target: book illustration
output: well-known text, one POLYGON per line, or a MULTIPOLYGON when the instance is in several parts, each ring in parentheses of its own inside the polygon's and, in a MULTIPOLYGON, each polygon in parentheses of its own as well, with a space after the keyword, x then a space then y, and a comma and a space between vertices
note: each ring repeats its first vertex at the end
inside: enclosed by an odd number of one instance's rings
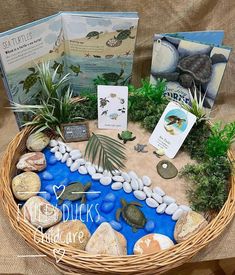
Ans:
POLYGON ((182 110, 178 109, 173 109, 167 113, 164 119, 165 122, 164 127, 166 131, 172 135, 177 135, 182 133, 186 130, 187 126, 187 118, 185 114, 182 110))

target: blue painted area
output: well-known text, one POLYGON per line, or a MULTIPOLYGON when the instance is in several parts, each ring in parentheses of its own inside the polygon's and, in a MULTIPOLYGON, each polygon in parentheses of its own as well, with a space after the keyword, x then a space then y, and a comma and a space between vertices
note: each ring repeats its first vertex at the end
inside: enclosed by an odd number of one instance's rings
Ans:
MULTIPOLYGON (((166 235, 173 240, 173 234, 175 225, 175 221, 172 220, 171 216, 164 214, 157 214, 155 209, 148 207, 144 201, 140 201, 143 206, 141 209, 145 214, 148 221, 150 221, 145 229, 140 229, 135 233, 132 232, 132 228, 121 218, 120 223, 116 222, 115 214, 117 209, 121 207, 120 200, 123 197, 127 202, 138 201, 132 193, 128 194, 123 191, 123 189, 116 191, 111 190, 111 185, 107 186, 103 186, 98 182, 91 179, 90 175, 81 175, 76 171, 72 173, 65 163, 58 162, 51 164, 53 165, 48 164, 46 170, 38 173, 41 179, 42 184, 41 187, 41 191, 47 191, 50 195, 48 197, 53 205, 57 206, 57 200, 53 190, 53 184, 58 186, 62 184, 67 185, 70 183, 78 181, 85 185, 88 182, 92 182, 92 186, 89 191, 101 192, 98 196, 93 194, 89 194, 87 200, 86 204, 81 205, 81 201, 76 201, 72 202, 68 201, 64 201, 62 205, 58 206, 63 212, 63 220, 78 219, 85 223, 92 234, 96 229, 100 223, 105 221, 110 222, 112 226, 126 237, 128 246, 127 247, 128 254, 132 254, 133 248, 136 241, 143 236, 150 233, 158 233, 166 235), (43 174, 46 171, 53 175, 54 179, 52 180, 47 180, 43 178, 43 174), (104 208, 103 204, 109 205, 104 208), (110 212, 106 210, 110 207, 110 212), (105 208, 104 213, 101 209, 105 208)), ((43 151, 48 161, 53 154, 47 148, 43 151)))

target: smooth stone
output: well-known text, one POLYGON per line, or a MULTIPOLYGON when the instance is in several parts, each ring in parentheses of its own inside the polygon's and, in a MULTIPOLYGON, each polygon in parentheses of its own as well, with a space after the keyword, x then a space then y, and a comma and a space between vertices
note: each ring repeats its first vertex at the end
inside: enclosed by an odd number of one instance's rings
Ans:
POLYGON ((177 201, 175 199, 167 195, 166 194, 163 198, 163 202, 167 204, 168 205, 172 203, 175 203, 177 201))
POLYGON ((76 159, 74 162, 78 163, 80 165, 78 166, 85 165, 85 160, 82 158, 78 158, 80 159, 76 159))
POLYGON ((27 153, 22 155, 19 160, 16 166, 17 168, 17 169, 25 171, 41 171, 46 168, 46 162, 45 155, 41 152, 30 152, 32 153, 27 153))
POLYGON ((94 166, 87 166, 87 170, 90 175, 93 176, 91 175, 96 174, 96 170, 94 166))
POLYGON ((44 199, 38 196, 33 196, 26 201, 22 208, 22 212, 24 216, 33 226, 37 227, 41 226, 43 228, 48 228, 57 223, 61 220, 62 216, 62 212, 57 208, 44 199))
POLYGON ((164 196, 165 194, 165 192, 159 187, 154 187, 153 190, 153 192, 159 194, 157 195, 164 196))
POLYGON ((70 167, 72 165, 73 161, 70 157, 69 157, 66 162, 67 167, 70 167))
POLYGON ((98 214, 98 215, 95 216, 94 221, 96 225, 100 225, 101 223, 106 222, 106 218, 98 214))
POLYGON ((98 173, 103 173, 104 171, 103 167, 98 167, 98 165, 96 169, 98 173))
POLYGON ((108 176, 102 176, 100 179, 100 183, 103 185, 107 186, 107 185, 111 184, 112 180, 112 178, 108 176))
POLYGON ((116 198, 116 196, 111 192, 106 195, 105 196, 103 200, 103 201, 108 202, 115 202, 116 198))
POLYGON ((162 250, 167 249, 173 246, 174 246, 174 244, 172 240, 168 237, 164 235, 155 233, 151 233, 151 234, 146 235, 141 238, 135 243, 133 251, 134 255, 143 255, 151 253, 156 253, 162 250))
POLYGON ((51 195, 55 195, 53 187, 55 184, 50 184, 45 187, 45 191, 49 192, 51 195))
POLYGON ((191 211, 192 210, 189 206, 185 205, 180 205, 179 208, 180 208, 185 212, 191 211))
POLYGON ((144 228, 146 232, 150 233, 154 230, 155 226, 155 224, 153 220, 148 220, 146 223, 144 228))
POLYGON ((92 179, 95 180, 99 180, 104 176, 100 173, 96 173, 92 175, 92 179))
POLYGON ((121 172, 118 170, 113 170, 112 173, 113 176, 117 176, 121 175, 121 172))
POLYGON ((26 146, 29 151, 38 152, 42 151, 43 149, 47 147, 50 141, 49 137, 45 134, 42 132, 37 132, 39 133, 34 133, 30 135, 29 136, 26 141, 26 146))
POLYGON ((88 166, 92 166, 92 163, 88 161, 86 161, 85 165, 87 169, 88 166))
POLYGON ((141 179, 139 178, 137 179, 136 179, 138 183, 138 188, 139 190, 143 190, 144 186, 144 185, 141 179))
POLYGON ((71 166, 70 167, 70 171, 73 172, 77 171, 80 166, 79 163, 73 162, 71 166))
POLYGON ((146 200, 146 203, 149 207, 154 208, 158 207, 158 205, 159 205, 157 201, 152 198, 148 197, 146 200))
POLYGON ((48 164, 53 165, 57 162, 57 160, 54 155, 51 155, 48 160, 48 164))
POLYGON ((60 243, 68 245, 80 250, 84 250, 91 235, 86 225, 79 220, 70 220, 62 222, 48 229, 45 234, 47 238, 47 239, 51 240, 52 244, 56 239, 56 243, 60 243))
POLYGON ((131 186, 134 191, 138 190, 139 186, 137 180, 136 179, 132 179, 131 182, 131 186))
POLYGON ((122 182, 114 182, 111 186, 112 189, 115 190, 120 190, 121 189, 123 185, 122 182))
POLYGON ((158 156, 162 156, 165 155, 165 150, 163 148, 160 148, 156 149, 156 152, 158 156))
POLYGON ((70 153, 72 150, 72 148, 66 144, 65 147, 67 152, 70 153))
POLYGON ((100 224, 100 225, 93 234, 89 240, 86 246, 86 251, 91 254, 102 254, 106 255, 119 256, 126 255, 126 248, 124 244, 126 241, 124 243, 125 237, 121 234, 121 238, 108 222, 104 222, 100 224))
POLYGON ((125 181, 129 183, 131 180, 131 179, 128 173, 124 172, 122 172, 121 175, 124 179, 125 181))
POLYGON ((133 192, 134 195, 137 199, 141 200, 145 200, 146 199, 146 195, 143 191, 137 190, 133 192))
POLYGON ((87 170, 85 166, 80 166, 78 170, 79 173, 83 175, 87 174, 87 170))
POLYGON ((40 197, 41 197, 48 201, 51 199, 51 194, 48 192, 44 192, 46 193, 40 193, 40 197))
POLYGON ((82 157, 82 155, 80 151, 81 150, 76 149, 78 150, 73 150, 69 153, 72 159, 73 160, 74 160, 78 159, 82 157))
POLYGON ((114 220, 113 220, 108 223, 111 225, 114 230, 119 231, 122 229, 122 224, 114 220))
POLYGON ((176 223, 174 231, 174 237, 177 243, 178 242, 179 243, 184 241, 188 239, 190 237, 194 235, 207 226, 208 223, 204 217, 198 213, 194 211, 190 211, 186 213, 183 213, 176 223))
POLYGON ((103 202, 101 205, 100 210, 105 213, 110 213, 113 209, 115 205, 114 202, 103 202))
POLYGON ((173 215, 176 211, 178 209, 178 205, 176 203, 173 203, 169 204, 165 210, 165 213, 169 215, 173 215))
POLYGON ((152 194, 152 191, 149 187, 145 186, 144 186, 143 190, 145 194, 146 194, 148 198, 151 198, 152 194))
POLYGON ((132 171, 128 172, 128 173, 131 179, 137 179, 138 178, 137 174, 133 171, 132 171))
POLYGON ((179 208, 174 212, 174 214, 172 216, 172 220, 177 221, 181 216, 184 212, 183 209, 179 208))
POLYGON ((147 176, 146 175, 142 177, 143 184, 146 186, 150 186, 152 182, 151 183, 151 179, 147 176))
POLYGON ((42 178, 45 180, 53 180, 54 179, 53 175, 49 172, 48 171, 44 171, 42 174, 42 178))
POLYGON ((167 206, 167 204, 163 203, 161 204, 157 207, 156 212, 159 214, 163 214, 164 213, 167 206))
POLYGON ((152 198, 156 200, 160 205, 163 201, 162 197, 157 193, 152 192, 154 193, 152 193, 152 198))
POLYGON ((157 171, 160 176, 165 179, 171 179, 177 176, 178 172, 177 168, 169 161, 167 160, 164 160, 160 161, 157 165, 157 171))
POLYGON ((59 150, 59 146, 56 146, 51 149, 50 150, 51 153, 54 153, 58 151, 59 150))
POLYGON ((63 154, 67 153, 66 152, 66 147, 63 145, 59 145, 59 151, 63 154))
POLYGON ((56 151, 55 153, 55 157, 59 162, 61 160, 63 156, 60 151, 56 151))
POLYGON ((61 162, 64 163, 66 162, 69 157, 69 153, 67 151, 62 157, 61 162))
POLYGON ((131 183, 129 183, 125 181, 123 184, 123 190, 127 193, 131 193, 132 192, 132 188, 130 184, 131 183))
POLYGON ((113 181, 120 182, 124 182, 124 178, 121 176, 113 176, 112 179, 113 181))
POLYGON ((107 176, 112 178, 112 173, 110 171, 104 170, 103 175, 103 176, 107 177, 107 176))
POLYGON ((52 139, 51 141, 50 139, 49 145, 50 147, 54 147, 58 145, 58 142, 56 140, 52 139))
POLYGON ((14 195, 17 199, 25 201, 31 197, 35 196, 40 190, 41 186, 41 181, 39 177, 36 173, 32 172, 24 172, 14 177, 11 184, 12 191, 14 195))
POLYGON ((101 194, 95 190, 90 189, 89 191, 90 192, 86 194, 87 201, 88 199, 89 201, 97 199, 99 197, 100 197, 101 194))

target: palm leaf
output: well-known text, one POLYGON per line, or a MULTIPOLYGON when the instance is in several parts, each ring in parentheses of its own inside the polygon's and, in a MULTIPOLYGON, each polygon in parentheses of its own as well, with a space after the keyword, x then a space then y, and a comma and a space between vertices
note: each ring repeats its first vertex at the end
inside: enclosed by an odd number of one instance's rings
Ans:
POLYGON ((118 141, 110 137, 104 135, 91 133, 93 134, 92 135, 89 140, 86 147, 85 153, 85 157, 91 161, 92 163, 96 163, 99 167, 103 167, 103 169, 110 171, 117 170, 115 169, 125 168, 124 161, 126 160, 126 156, 124 151, 125 149, 124 145, 118 141))

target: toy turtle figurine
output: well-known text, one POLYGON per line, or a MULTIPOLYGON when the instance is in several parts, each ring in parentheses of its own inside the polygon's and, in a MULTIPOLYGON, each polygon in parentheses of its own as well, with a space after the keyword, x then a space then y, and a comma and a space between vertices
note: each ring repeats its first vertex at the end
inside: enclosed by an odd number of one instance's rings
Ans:
POLYGON ((109 82, 114 82, 115 84, 116 85, 117 85, 119 80, 124 78, 122 77, 124 72, 123 68, 122 70, 121 68, 119 76, 118 74, 113 72, 109 73, 103 73, 102 75, 105 80, 109 82))
POLYGON ((80 66, 81 65, 74 66, 76 65, 70 65, 70 67, 69 68, 74 72, 77 77, 79 73, 82 73, 80 66))
POLYGON ((32 73, 28 75, 25 79, 25 80, 19 82, 19 84, 23 84, 23 90, 25 90, 26 95, 29 92, 30 88, 34 86, 38 80, 38 71, 34 70, 36 69, 32 67, 27 69, 32 72, 32 73))
POLYGON ((85 192, 89 190, 91 186, 91 182, 86 183, 86 185, 81 184, 83 183, 78 182, 74 182, 67 186, 66 186, 64 191, 59 191, 57 192, 57 196, 60 196, 58 201, 58 205, 60 205, 62 204, 64 200, 71 200, 69 201, 81 200, 81 203, 85 203, 86 201, 86 194, 82 192, 85 192), (61 196, 60 197, 61 192, 63 192, 61 196))
POLYGON ((143 212, 137 207, 142 207, 142 205, 138 202, 131 202, 127 203, 124 199, 119 200, 121 201, 122 208, 117 209, 116 214, 116 220, 119 221, 120 219, 121 213, 123 218, 132 228, 132 232, 137 232, 137 229, 142 228, 144 228, 145 225, 147 220, 146 219, 143 212))
POLYGON ((54 63, 52 67, 53 70, 55 71, 57 69, 56 73, 59 75, 60 78, 61 76, 64 72, 64 62, 60 63, 56 61, 54 61, 54 63))
POLYGON ((136 144, 138 145, 134 146, 134 150, 138 152, 146 153, 149 152, 143 149, 148 145, 144 144, 136 144))
POLYGON ((131 36, 131 31, 134 27, 135 26, 131 26, 129 29, 121 30, 117 30, 118 33, 120 33, 116 36, 114 36, 114 39, 121 41, 127 39, 127 38, 134 39, 135 37, 136 36, 131 36))
POLYGON ((95 31, 91 31, 93 32, 89 32, 86 36, 87 39, 91 39, 93 37, 97 39, 100 37, 98 36, 104 32, 100 31, 102 32, 95 31))
POLYGON ((109 101, 106 97, 104 98, 100 98, 100 107, 102 108, 106 106, 109 101))
POLYGON ((118 132, 118 137, 121 141, 122 139, 124 144, 128 141, 132 141, 136 139, 135 135, 134 138, 132 135, 133 133, 127 130, 126 131, 122 131, 120 135, 118 132))

